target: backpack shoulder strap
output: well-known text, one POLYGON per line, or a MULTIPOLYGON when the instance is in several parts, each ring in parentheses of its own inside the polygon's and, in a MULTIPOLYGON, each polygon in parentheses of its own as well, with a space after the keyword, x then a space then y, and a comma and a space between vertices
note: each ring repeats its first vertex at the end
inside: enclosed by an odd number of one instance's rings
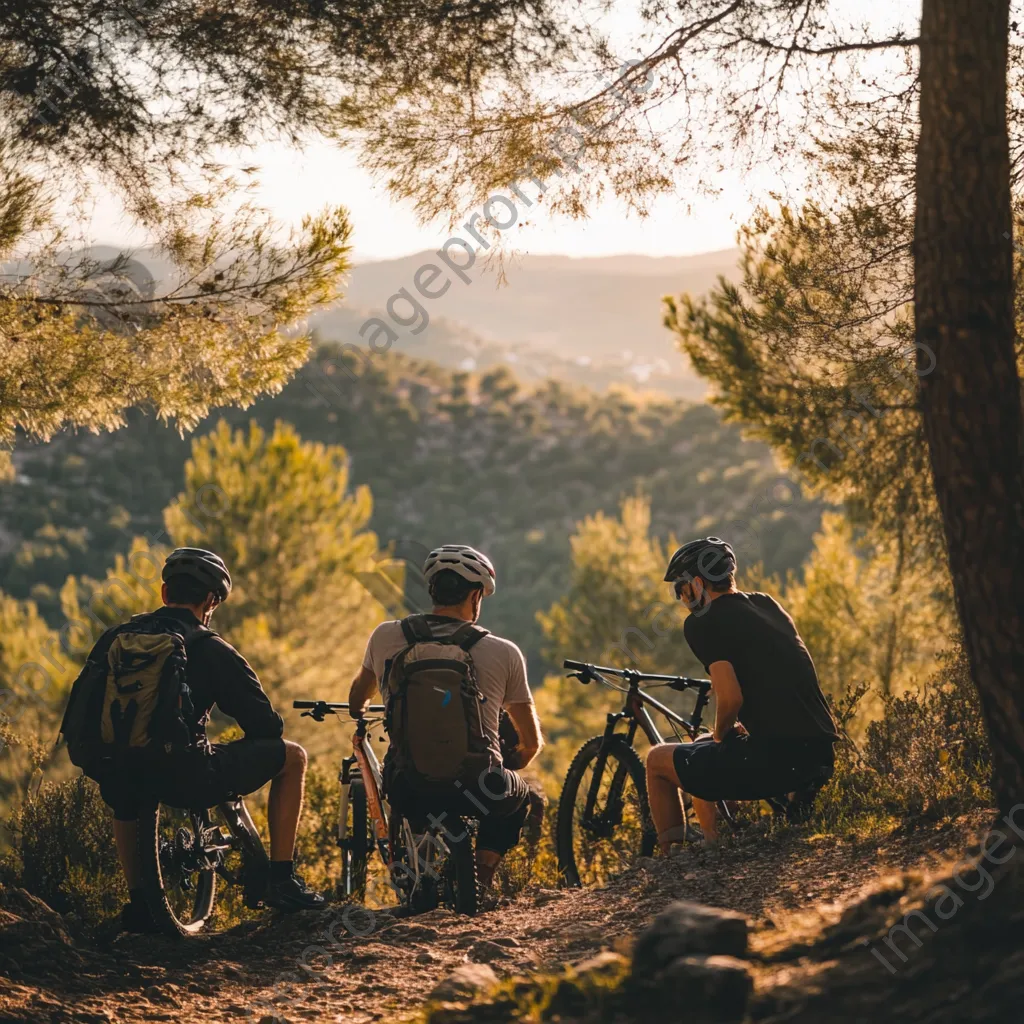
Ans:
POLYGON ((190 647, 194 643, 199 640, 210 637, 219 637, 220 634, 204 625, 200 624, 188 631, 184 636, 186 648, 190 647))
POLYGON ((401 627, 407 642, 410 646, 419 642, 431 642, 434 637, 429 625, 422 615, 410 615, 401 621, 401 627))
POLYGON ((456 644, 462 649, 467 652, 477 643, 485 637, 488 636, 490 631, 473 623, 467 623, 460 627, 451 635, 450 642, 456 644))

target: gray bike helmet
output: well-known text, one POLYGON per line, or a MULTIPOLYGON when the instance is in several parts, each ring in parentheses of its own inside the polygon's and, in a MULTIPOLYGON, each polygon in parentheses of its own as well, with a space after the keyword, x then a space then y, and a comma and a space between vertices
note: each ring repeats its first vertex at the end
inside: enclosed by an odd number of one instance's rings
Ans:
POLYGON ((232 582, 230 574, 222 558, 213 552, 203 549, 185 547, 176 549, 168 555, 162 570, 162 579, 166 581, 173 576, 187 575, 206 586, 222 601, 226 599, 232 590, 232 582))
POLYGON ((453 571, 465 579, 482 585, 485 597, 493 595, 496 588, 496 577, 494 568, 487 556, 468 545, 449 544, 437 548, 430 552, 423 566, 424 579, 428 583, 439 571, 448 570, 453 571))
POLYGON ((731 546, 721 538, 710 536, 685 543, 673 554, 664 577, 665 582, 675 583, 689 580, 697 576, 712 582, 718 582, 737 569, 735 554, 731 546))

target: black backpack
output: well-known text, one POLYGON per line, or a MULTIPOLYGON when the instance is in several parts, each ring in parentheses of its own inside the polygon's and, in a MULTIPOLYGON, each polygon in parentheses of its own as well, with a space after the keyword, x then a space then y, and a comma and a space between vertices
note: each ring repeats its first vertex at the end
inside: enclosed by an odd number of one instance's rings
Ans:
POLYGON ((60 731, 66 741, 71 762, 95 779, 104 763, 133 751, 153 757, 196 747, 198 736, 190 690, 186 681, 187 649, 198 637, 217 634, 203 626, 191 626, 163 614, 145 613, 107 631, 97 643, 72 687, 60 731))
POLYGON ((468 622, 449 635, 435 636, 425 615, 411 615, 400 623, 408 645, 387 664, 384 682, 387 695, 386 727, 389 735, 388 776, 436 783, 473 782, 495 762, 483 726, 482 705, 485 699, 479 691, 471 650, 489 631, 468 622))

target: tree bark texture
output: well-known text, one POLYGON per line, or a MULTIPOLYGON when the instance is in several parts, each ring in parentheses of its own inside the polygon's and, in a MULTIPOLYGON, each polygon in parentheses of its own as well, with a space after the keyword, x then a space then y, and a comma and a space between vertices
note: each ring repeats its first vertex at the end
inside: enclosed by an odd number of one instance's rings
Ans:
POLYGON ((917 170, 917 206, 915 230, 915 316, 920 397, 935 487, 943 517, 956 600, 973 677, 980 694, 993 749, 995 795, 1003 812, 1024 799, 1024 496, 1021 385, 1016 368, 1009 146, 1006 115, 1009 0, 922 0, 920 134, 917 170))

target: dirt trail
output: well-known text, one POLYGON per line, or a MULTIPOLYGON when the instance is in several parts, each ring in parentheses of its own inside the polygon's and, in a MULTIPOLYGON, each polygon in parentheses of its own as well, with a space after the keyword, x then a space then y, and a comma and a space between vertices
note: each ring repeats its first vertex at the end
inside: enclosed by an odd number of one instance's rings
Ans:
MULTIPOLYGON (((60 918, 37 901, 29 906, 16 892, 0 893, 0 1021, 63 1022, 265 1020, 347 1022, 389 1021, 413 1014, 440 980, 465 961, 488 962, 499 975, 526 973, 584 959, 606 948, 625 948, 634 934, 672 899, 684 898, 739 910, 769 930, 777 919, 852 897, 884 871, 912 869, 932 870, 966 847, 983 829, 990 816, 980 812, 941 826, 919 825, 870 842, 792 829, 768 840, 751 830, 726 844, 713 859, 698 851, 643 863, 602 889, 575 891, 531 890, 498 910, 468 920, 440 911, 403 922, 378 913, 373 933, 361 938, 347 935, 340 907, 283 918, 275 916, 189 942, 122 936, 104 945, 67 935, 60 918)), ((369 922, 360 912, 347 920, 363 931, 369 922)))

